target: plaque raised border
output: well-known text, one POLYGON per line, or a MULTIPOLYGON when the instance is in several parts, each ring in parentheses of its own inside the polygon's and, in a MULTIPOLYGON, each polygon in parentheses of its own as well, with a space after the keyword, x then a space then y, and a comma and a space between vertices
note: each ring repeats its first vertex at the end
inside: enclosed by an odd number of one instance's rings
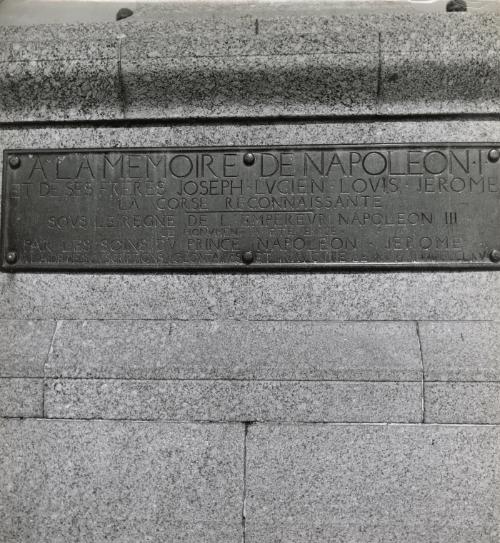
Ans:
POLYGON ((5 150, 3 154, 1 269, 8 272, 37 271, 121 272, 134 271, 240 271, 432 269, 500 269, 500 191, 498 143, 423 143, 419 144, 395 144, 192 147, 5 150))

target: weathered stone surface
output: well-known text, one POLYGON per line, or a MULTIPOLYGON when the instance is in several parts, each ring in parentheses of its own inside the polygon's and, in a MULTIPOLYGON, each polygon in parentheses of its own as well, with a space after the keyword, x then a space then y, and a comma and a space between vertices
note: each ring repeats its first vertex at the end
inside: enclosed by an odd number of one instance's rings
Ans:
MULTIPOLYGON (((80 23, 70 23, 66 22, 57 24, 25 24, 21 25, 9 24, 2 26, 2 33, 5 45, 10 43, 19 44, 19 49, 31 42, 37 42, 52 43, 50 54, 55 54, 59 51, 60 58, 63 58, 64 52, 64 47, 73 47, 78 50, 84 50, 86 41, 90 50, 96 42, 99 44, 104 41, 116 38, 117 34, 123 34, 123 29, 114 24, 94 22, 80 23), (59 46, 55 43, 58 42, 59 46)), ((41 48, 39 58, 43 58, 50 50, 41 48)))
POLYGON ((277 55, 282 51, 289 51, 291 47, 296 52, 338 53, 361 52, 376 52, 379 47, 379 29, 377 23, 377 19, 372 16, 340 15, 323 15, 309 16, 298 13, 290 16, 275 13, 262 17, 258 17, 258 32, 259 40, 263 43, 268 43, 270 48, 275 44, 277 55))
POLYGON ((243 486, 243 426, 215 424, 181 424, 86 421, 4 420, 0 422, 0 477, 2 484, 0 495, 0 532, 5 541, 17 541, 25 543, 100 542, 113 540, 123 543, 176 541, 183 542, 222 542, 233 543, 241 539, 241 513, 243 486))
POLYGON ((167 274, 121 275, 19 274, 14 277, 0 273, 0 318, 93 319, 220 319, 231 318, 261 320, 273 319, 288 320, 341 320, 494 319, 500 319, 500 274, 495 272, 445 273, 401 273, 353 274, 339 273, 252 275, 200 274, 167 274))
POLYGON ((257 424, 249 427, 247 445, 246 541, 250 543, 340 541, 362 543, 394 543, 404 541, 410 543, 441 542, 470 543, 495 543, 499 538, 498 468, 500 453, 498 427, 479 426, 357 425, 276 425, 257 424))
MULTIPOLYGON (((94 35, 91 31, 83 33, 79 32, 65 34, 63 29, 61 36, 50 36, 50 25, 41 27, 47 32, 43 35, 38 27, 29 27, 31 34, 27 32, 26 28, 12 27, 2 27, 4 39, 3 46, 0 52, 0 62, 43 62, 77 60, 89 60, 118 59, 117 38, 94 35), (17 32, 13 32, 11 28, 16 28, 17 32)), ((64 29, 64 24, 59 28, 64 29)))
POLYGON ((491 15, 459 15, 299 16, 283 17, 275 12, 259 16, 213 17, 206 11, 199 20, 181 18, 155 22, 130 19, 119 24, 53 25, 2 28, 6 46, 0 54, 1 121, 124 118, 226 117, 237 115, 250 118, 283 115, 353 115, 377 113, 472 112, 497 112, 499 103, 498 19, 491 15))
MULTIPOLYGON (((177 40, 189 39, 193 47, 197 47, 196 43, 200 44, 200 51, 208 42, 214 44, 223 44, 231 41, 236 42, 243 41, 247 38, 255 36, 255 18, 247 13, 236 15, 228 15, 227 11, 222 13, 220 7, 215 6, 215 11, 211 15, 205 12, 204 16, 199 17, 200 11, 196 7, 196 14, 193 13, 193 6, 184 4, 188 17, 175 17, 175 9, 180 6, 166 6, 169 15, 155 16, 148 20, 138 21, 131 19, 122 22, 117 29, 115 24, 115 31, 126 40, 156 40, 164 37, 164 43, 167 49, 173 48, 177 51, 177 40)), ((157 42, 160 47, 161 43, 157 42)))
POLYGON ((310 55, 262 55, 202 57, 143 57, 134 50, 122 60, 123 79, 127 96, 126 111, 127 118, 166 118, 238 116, 252 117, 286 115, 290 116, 358 113, 365 114, 375 110, 377 90, 378 56, 374 54, 359 54, 355 53, 310 55))
POLYGON ((52 321, 6 320, 0 320, 0 377, 44 377, 44 365, 47 360, 52 339, 54 334, 56 323, 52 321))
POLYGON ((431 381, 500 381, 500 322, 428 322, 419 324, 422 347, 425 379, 431 381))
POLYGON ((97 380, 64 379, 47 381, 45 407, 48 418, 90 418, 109 419, 235 421, 297 421, 320 422, 421 422, 421 383, 393 382, 308 382, 286 381, 241 381, 183 380, 179 381, 97 380))
POLYGON ((407 14, 380 18, 381 78, 380 84, 381 94, 379 114, 435 113, 452 112, 460 113, 497 112, 500 104, 500 73, 498 59, 499 30, 498 18, 493 15, 447 14, 435 14, 411 15, 407 14))
POLYGON ((482 382, 470 383, 456 382, 452 383, 428 382, 425 386, 425 421, 431 423, 486 424, 500 424, 500 382, 482 382))
POLYGON ((7 122, 59 120, 72 119, 113 119, 122 116, 122 108, 119 97, 119 85, 116 59, 69 60, 60 61, 30 61, 0 62, 0 121, 7 122))
POLYGON ((382 53, 381 76, 381 101, 379 109, 380 114, 415 113, 496 113, 500 106, 500 73, 498 57, 499 52, 494 50, 475 50, 461 51, 458 56, 456 51, 447 53, 440 50, 423 52, 419 51, 387 53, 382 53))
POLYGON ((475 50, 489 51, 498 48, 500 36, 498 22, 498 16, 493 13, 477 14, 466 13, 460 14, 446 14, 444 11, 440 14, 397 14, 377 17, 381 32, 380 39, 382 52, 406 53, 424 51, 440 51, 445 52, 450 60, 464 52, 475 50))
POLYGON ((336 322, 236 321, 63 321, 59 323, 50 357, 46 366, 46 375, 54 377, 85 377, 191 379, 221 379, 356 380, 421 381, 422 376, 419 344, 414 323, 369 322, 344 323, 336 322))
POLYGON ((0 417, 35 417, 43 415, 43 380, 31 378, 0 378, 0 417))
POLYGON ((296 25, 294 20, 235 18, 229 27, 237 25, 236 36, 220 20, 218 32, 212 32, 213 23, 209 22, 208 29, 193 26, 192 20, 188 23, 191 31, 187 32, 181 27, 170 32, 159 32, 160 26, 152 32, 137 33, 138 26, 129 25, 127 35, 122 45, 122 58, 123 80, 126 90, 126 116, 130 118, 144 117, 227 116, 261 116, 313 114, 346 114, 374 112, 377 97, 378 57, 377 51, 378 35, 376 30, 355 17, 344 17, 333 21, 310 19, 296 25), (309 25, 308 32, 303 32, 306 21, 309 25), (363 26, 363 32, 358 31, 357 24, 363 26), (232 39, 226 39, 230 31, 232 39))
POLYGON ((118 68, 119 48, 117 34, 104 25, 42 25, 21 27, 2 27, 2 35, 4 39, 0 53, 0 121, 7 122, 77 119, 81 120, 96 119, 114 119, 122 116, 122 105, 120 93, 118 68))

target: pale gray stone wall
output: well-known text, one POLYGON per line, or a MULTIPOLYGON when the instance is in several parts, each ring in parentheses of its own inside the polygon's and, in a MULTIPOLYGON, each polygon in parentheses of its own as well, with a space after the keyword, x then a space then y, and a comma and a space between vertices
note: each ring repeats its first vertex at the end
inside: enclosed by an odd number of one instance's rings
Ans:
MULTIPOLYGON (((9 543, 104 542, 324 542, 497 543, 499 536, 500 272, 277 273, 0 274, 0 511, 0 541, 9 543)), ((6 30, 0 67, 0 149, 171 146, 500 141, 497 20, 490 17, 427 17, 313 18, 292 22, 270 17, 258 23, 245 17, 226 22, 105 26, 6 30), (262 95, 247 76, 258 67, 280 75, 262 95), (249 116, 304 116, 296 119, 242 119, 249 116), (251 55, 253 60, 239 73, 233 68, 251 55), (365 77, 363 87, 350 84, 360 73, 365 77), (219 73, 216 89, 203 85, 219 73), (301 64, 313 70, 293 77, 301 64), (182 90, 172 84, 173 77, 181 76, 182 90), (421 118, 429 111, 443 116, 421 118), (30 33, 38 38, 25 47, 30 33), (285 47, 286 59, 275 57, 285 47), (328 89, 313 96, 318 85, 328 89)))

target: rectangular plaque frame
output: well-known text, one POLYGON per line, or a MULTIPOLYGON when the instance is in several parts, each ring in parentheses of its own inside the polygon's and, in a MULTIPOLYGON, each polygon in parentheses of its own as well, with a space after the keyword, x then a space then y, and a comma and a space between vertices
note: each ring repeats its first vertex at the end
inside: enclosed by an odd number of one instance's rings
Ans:
POLYGON ((500 191, 498 143, 426 143, 420 144, 326 145, 218 147, 5 150, 3 155, 1 269, 10 272, 33 271, 146 271, 193 270, 197 271, 383 269, 500 269, 500 191))

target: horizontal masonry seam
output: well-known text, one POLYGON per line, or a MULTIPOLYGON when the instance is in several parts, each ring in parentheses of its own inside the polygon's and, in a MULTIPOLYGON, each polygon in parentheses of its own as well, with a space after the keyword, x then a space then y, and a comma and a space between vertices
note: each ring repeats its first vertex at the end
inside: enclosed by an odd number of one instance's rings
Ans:
MULTIPOLYGON (((345 55, 364 55, 378 61, 378 53, 372 49, 344 50, 339 51, 334 49, 330 51, 301 51, 270 53, 259 53, 227 52, 212 54, 198 54, 194 53, 186 54, 168 54, 152 55, 144 54, 139 57, 136 55, 127 57, 127 45, 124 41, 124 53, 123 62, 139 63, 149 60, 184 59, 235 58, 283 58, 304 56, 309 57, 317 57, 330 56, 341 57, 345 55)), ((37 62, 47 62, 60 63, 76 61, 115 60, 115 55, 95 56, 73 56, 50 58, 21 58, 1 59, 0 64, 7 64, 37 62)), ((437 52, 432 49, 412 49, 402 51, 406 55, 426 53, 436 58, 436 64, 442 56, 443 48, 437 52)), ((468 67, 471 63, 467 60, 461 60, 463 56, 471 53, 469 49, 464 48, 460 53, 460 59, 456 60, 452 65, 463 64, 468 67)), ((380 54, 387 54, 401 55, 401 49, 385 49, 381 48, 380 54)), ((484 48, 483 53, 493 56, 498 50, 495 49, 484 48)), ((478 56, 481 51, 474 50, 474 56, 478 56)), ((457 54, 456 47, 449 51, 457 54)), ((118 44, 112 45, 117 48, 118 44)))
MULTIPOLYGON (((397 384, 407 384, 420 383, 420 379, 406 379, 402 380, 388 379, 344 379, 340 378, 336 379, 329 378, 321 379, 295 379, 291 378, 277 379, 249 378, 198 378, 194 377, 190 378, 152 377, 107 377, 103 376, 89 377, 59 376, 53 376, 49 375, 43 376, 24 376, 0 375, 0 380, 22 380, 47 381, 95 381, 97 382, 104 381, 136 382, 140 383, 145 382, 213 382, 274 383, 326 383, 367 384, 371 383, 376 384, 382 383, 397 384)), ((476 380, 466 379, 454 380, 450 379, 444 380, 424 380, 425 384, 436 384, 445 385, 464 384, 481 385, 496 384, 500 385, 500 379, 484 380, 476 380)))
MULTIPOLYGON (((370 123, 389 123, 393 122, 410 123, 421 123, 424 119, 427 123, 477 121, 487 121, 496 122, 500 121, 500 113, 434 113, 392 114, 369 113, 348 115, 344 114, 293 115, 287 114, 283 115, 241 116, 213 116, 205 117, 193 116, 188 118, 179 116, 165 117, 148 117, 126 118, 67 120, 36 120, 0 121, 0 130, 44 129, 57 128, 124 128, 132 129, 176 126, 211 125, 229 125, 254 127, 265 126, 299 124, 326 124, 349 123, 355 125, 370 123)), ((259 147, 250 143, 248 147, 259 147)), ((384 143, 400 143, 395 141, 391 142, 384 141, 384 143)))
MULTIPOLYGON (((176 323, 237 323, 241 324, 248 323, 309 323, 313 324, 317 323, 332 324, 355 324, 360 323, 367 324, 388 323, 399 324, 411 324, 415 322, 415 319, 360 319, 353 320, 301 319, 249 319, 227 318, 188 319, 170 318, 143 318, 145 317, 131 318, 127 317, 121 318, 117 317, 103 318, 90 317, 68 318, 33 318, 29 317, 23 318, 16 318, 0 317, 0 322, 53 322, 57 321, 66 322, 99 322, 103 323, 118 322, 153 322, 176 323)), ((500 324, 500 320, 496 319, 460 319, 456 320, 444 319, 440 320, 432 319, 418 319, 418 323, 430 323, 443 324, 450 323, 454 324, 463 323, 496 323, 500 324)))
POLYGON ((500 429, 500 425, 491 423, 432 423, 410 422, 329 422, 293 421, 269 421, 243 420, 239 421, 186 419, 187 420, 154 419, 150 420, 146 419, 118 418, 112 419, 94 418, 90 419, 82 418, 63 418, 19 417, 6 416, 0 418, 0 430, 2 426, 2 421, 35 421, 45 424, 58 423, 67 423, 71 424, 84 423, 114 423, 118 422, 129 423, 191 425, 199 424, 208 425, 215 424, 229 426, 241 425, 243 427, 251 421, 253 429, 259 426, 279 426, 283 427, 296 426, 306 426, 315 427, 320 426, 337 427, 372 426, 385 427, 440 428, 459 428, 470 429, 475 427, 480 428, 491 428, 495 430, 500 429))
MULTIPOLYGON (((48 374, 45 378, 46 381, 74 381, 93 382, 107 381, 130 382, 140 383, 155 382, 175 383, 178 382, 217 382, 266 383, 321 383, 372 384, 415 384, 420 383, 420 379, 406 379, 402 380, 388 379, 331 379, 273 379, 251 378, 174 378, 140 377, 136 378, 118 377, 53 377, 48 374)), ((17 377, 12 377, 12 379, 17 379, 17 377)), ((10 380, 10 377, 5 378, 10 380)))

